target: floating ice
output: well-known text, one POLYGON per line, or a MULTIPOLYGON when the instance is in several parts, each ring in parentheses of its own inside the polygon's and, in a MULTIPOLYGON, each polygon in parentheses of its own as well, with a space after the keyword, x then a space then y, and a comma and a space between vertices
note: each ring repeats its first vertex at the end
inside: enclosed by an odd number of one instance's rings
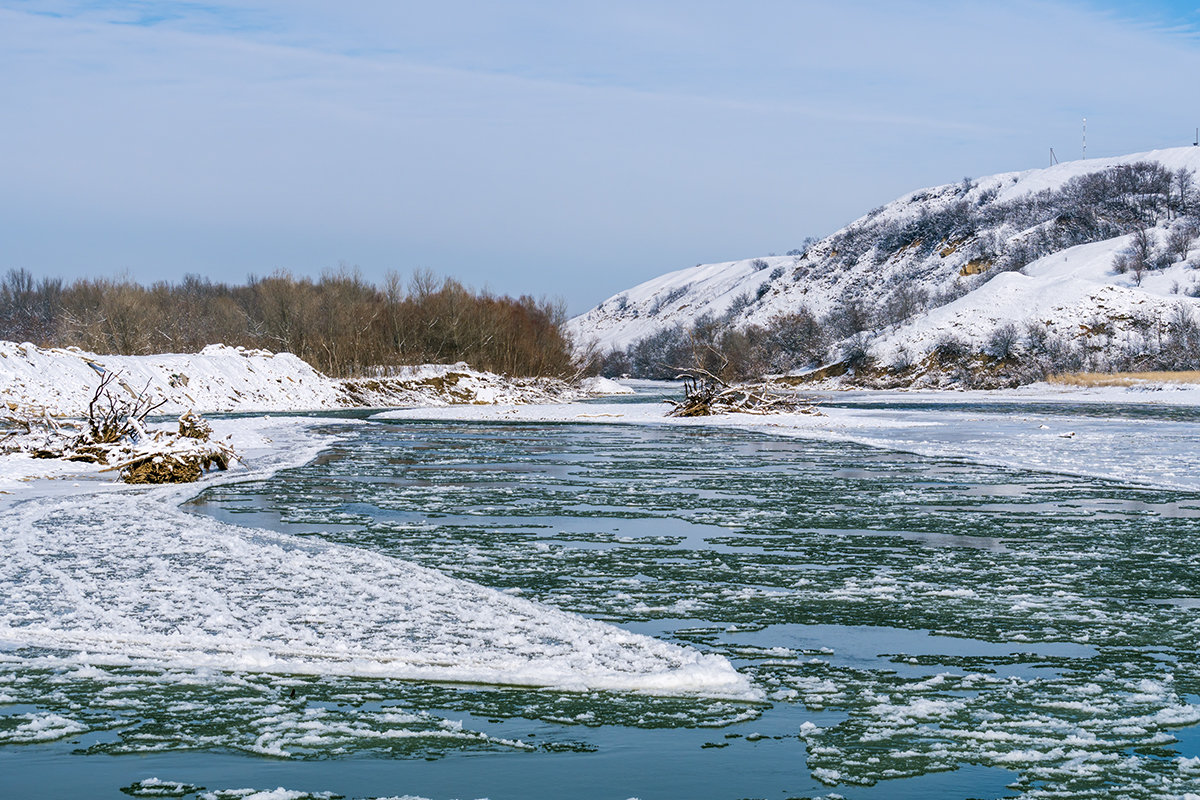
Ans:
POLYGON ((81 733, 87 730, 87 726, 75 720, 53 713, 30 713, 0 718, 0 744, 27 743, 53 741, 81 733))
POLYGON ((201 791, 204 787, 198 787, 190 784, 160 779, 156 777, 152 777, 137 781, 130 785, 121 789, 123 793, 135 797, 181 797, 201 791))

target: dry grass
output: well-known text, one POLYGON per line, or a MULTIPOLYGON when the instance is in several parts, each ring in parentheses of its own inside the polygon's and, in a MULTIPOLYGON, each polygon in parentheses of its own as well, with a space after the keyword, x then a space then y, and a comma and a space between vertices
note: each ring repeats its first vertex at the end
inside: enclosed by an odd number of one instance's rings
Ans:
POLYGON ((1046 380, 1052 384, 1087 387, 1118 386, 1129 386, 1148 383, 1200 383, 1200 371, 1158 371, 1154 372, 1098 373, 1075 373, 1051 376, 1046 380))

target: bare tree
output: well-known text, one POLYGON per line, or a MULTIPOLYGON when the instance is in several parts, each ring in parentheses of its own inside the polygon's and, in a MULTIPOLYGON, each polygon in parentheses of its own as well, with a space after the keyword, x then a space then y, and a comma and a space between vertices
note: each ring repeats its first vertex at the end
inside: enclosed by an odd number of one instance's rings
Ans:
POLYGON ((1113 267, 1117 273, 1133 272, 1135 283, 1140 286, 1147 270, 1152 268, 1154 252, 1154 242, 1148 230, 1140 227, 1132 236, 1129 245, 1114 256, 1113 267))
POLYGON ((1200 235, 1200 227, 1195 220, 1185 219, 1177 222, 1166 235, 1165 245, 1167 252, 1178 261, 1186 261, 1192 244, 1200 235))

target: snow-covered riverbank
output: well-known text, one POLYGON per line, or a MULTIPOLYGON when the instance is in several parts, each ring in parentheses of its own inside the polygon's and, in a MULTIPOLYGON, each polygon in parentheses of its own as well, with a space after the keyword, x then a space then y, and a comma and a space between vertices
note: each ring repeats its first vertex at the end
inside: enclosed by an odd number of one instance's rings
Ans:
POLYGON ((603 379, 591 379, 576 386, 551 378, 513 378, 472 369, 465 364, 427 365, 399 368, 377 377, 341 380, 327 377, 292 354, 211 345, 199 353, 140 356, 99 355, 74 349, 42 348, 0 340, 0 398, 6 405, 44 409, 52 415, 78 416, 84 413, 103 372, 115 372, 126 390, 164 400, 163 413, 228 411, 232 412, 293 411, 357 407, 544 402, 570 400, 582 396, 619 392, 622 387, 603 379))

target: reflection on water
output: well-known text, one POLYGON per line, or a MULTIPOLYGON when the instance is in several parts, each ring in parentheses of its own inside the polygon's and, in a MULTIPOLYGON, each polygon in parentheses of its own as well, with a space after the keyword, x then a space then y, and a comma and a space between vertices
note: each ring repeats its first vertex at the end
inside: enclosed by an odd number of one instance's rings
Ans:
MULTIPOLYGON (((616 797, 801 797, 835 792, 846 797, 1177 797, 1200 788, 1193 728, 1199 720, 1197 497, 822 442, 786 441, 727 431, 594 426, 406 422, 354 426, 340 444, 311 464, 265 481, 221 486, 205 492, 189 508, 228 521, 316 536, 412 561, 528 598, 728 657, 767 693, 765 704, 322 677, 134 674, 118 665, 65 675, 45 653, 36 670, 17 659, 0 660, 0 693, 23 705, 0 707, 0 738, 41 714, 74 720, 89 731, 78 746, 95 753, 146 752, 142 764, 168 778, 213 788, 214 775, 230 775, 220 787, 286 785, 363 797, 413 793, 436 798, 592 796, 603 785, 616 797), (283 760, 270 770, 228 751, 271 754, 283 760)), ((126 785, 125 760, 74 759, 106 786, 126 785)), ((69 747, 61 743, 34 748, 55 764, 69 747)), ((14 762, 11 748, 0 749, 0 770, 14 762)))

